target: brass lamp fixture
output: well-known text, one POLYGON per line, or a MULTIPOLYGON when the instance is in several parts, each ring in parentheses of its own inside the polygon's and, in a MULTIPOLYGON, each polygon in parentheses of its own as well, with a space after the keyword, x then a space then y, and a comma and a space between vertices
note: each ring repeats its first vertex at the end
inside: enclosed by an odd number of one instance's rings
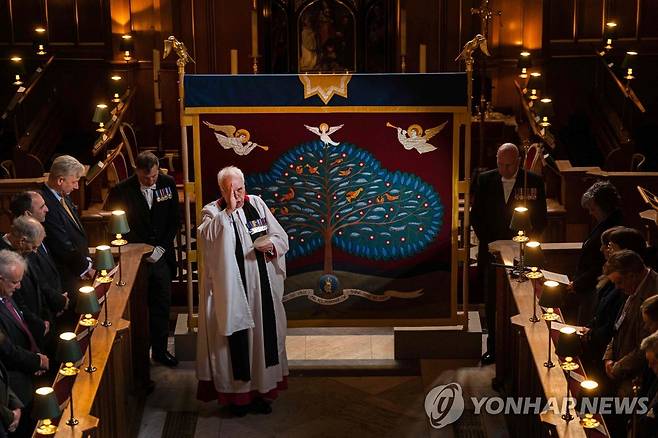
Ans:
POLYGON ((15 55, 10 58, 11 64, 11 68, 13 80, 12 85, 20 86, 24 84, 22 77, 25 73, 25 69, 22 57, 15 55))
MULTIPOLYGON (((112 279, 108 274, 108 272, 115 267, 113 256, 112 256, 110 247, 106 245, 101 245, 96 247, 95 260, 95 268, 101 272, 100 276, 96 279, 101 283, 111 283, 112 279)), ((104 311, 104 321, 100 324, 106 328, 113 324, 108 319, 108 300, 109 290, 107 290, 105 294, 104 311)))
POLYGON ((34 46, 36 55, 43 56, 47 54, 47 42, 48 40, 46 27, 40 25, 34 28, 35 35, 34 40, 34 46))
MULTIPOLYGON (((533 280, 537 280, 543 277, 540 268, 544 263, 544 256, 539 242, 535 241, 530 241, 525 246, 525 264, 529 267, 530 271, 525 273, 525 277, 533 280)), ((536 312, 536 306, 537 300, 534 293, 534 282, 532 289, 533 305, 533 314, 529 319, 529 321, 535 323, 540 321, 536 312)))
POLYGON ((122 35, 119 48, 122 53, 123 51, 123 57, 126 62, 130 61, 132 58, 132 54, 134 51, 134 41, 131 34, 127 34, 122 35))
POLYGON ((593 380, 585 380, 580 383, 580 389, 581 391, 579 399, 579 404, 580 406, 578 410, 580 417, 580 424, 583 428, 590 429, 599 427, 600 423, 597 419, 594 418, 593 405, 592 401, 593 397, 597 395, 599 384, 593 380))
POLYGON ((526 90, 527 98, 533 101, 539 99, 540 92, 543 87, 543 83, 542 74, 539 72, 532 72, 529 77, 526 86, 526 90))
POLYGON ((528 75, 528 69, 532 67, 532 61, 530 56, 530 52, 526 51, 522 51, 517 61, 517 66, 521 71, 519 77, 523 79, 527 79, 528 75))
POLYGON ((57 426, 52 423, 52 419, 59 417, 61 413, 60 407, 55 393, 52 387, 41 387, 35 390, 34 403, 32 411, 32 415, 37 421, 36 433, 40 435, 54 435, 57 431, 57 426))
MULTIPOLYGON (((83 355, 75 333, 71 332, 65 332, 60 334, 55 356, 55 360, 63 364, 59 371, 59 373, 65 376, 74 376, 79 372, 79 368, 75 365, 83 358, 83 355)), ((73 403, 73 392, 71 392, 70 397, 71 410, 69 420, 65 423, 72 426, 78 424, 78 420, 73 415, 74 404, 73 403)))
POLYGON ((552 368, 555 366, 551 359, 551 331, 552 321, 559 319, 559 315, 554 312, 554 309, 562 305, 563 297, 563 287, 556 281, 549 280, 544 282, 539 302, 539 305, 547 309, 542 315, 542 319, 548 322, 548 358, 544 365, 547 368, 552 368))
POLYGON ((119 286, 123 286, 126 284, 122 279, 122 273, 121 250, 122 246, 124 246, 129 242, 122 236, 130 231, 130 230, 125 211, 121 210, 114 210, 110 219, 109 230, 110 234, 115 235, 116 239, 111 241, 111 244, 118 247, 119 251, 119 280, 115 283, 119 286))
POLYGON ((110 246, 106 245, 101 245, 96 247, 94 267, 100 272, 100 276, 96 279, 100 283, 110 283, 112 280, 108 273, 115 267, 114 260, 112 255, 110 246))
MULTIPOLYGON (((560 333, 556 347, 556 356, 565 357, 565 361, 560 364, 561 368, 566 372, 577 369, 579 365, 573 362, 573 358, 580 355, 582 353, 582 349, 580 339, 576 332, 576 328, 567 326, 560 329, 560 333)), ((568 422, 574 419, 569 410, 569 403, 565 403, 565 413, 560 417, 567 422, 568 422)), ((567 400, 569 399, 570 393, 570 387, 567 379, 567 400)))
POLYGON ((95 130, 101 133, 106 131, 105 125, 110 118, 108 107, 105 103, 101 103, 96 106, 92 120, 92 121, 100 126, 95 130))
POLYGON ((560 332, 556 347, 556 354, 560 357, 564 357, 564 361, 560 365, 563 370, 567 371, 571 371, 579 368, 579 365, 573 360, 582 354, 582 349, 579 335, 576 332, 576 328, 567 326, 560 329, 560 332))
POLYGON ((638 52, 634 51, 627 51, 624 59, 621 66, 624 71, 625 69, 625 74, 624 79, 630 80, 635 79, 634 72, 636 68, 636 64, 638 52))
POLYGON ((613 42, 617 37, 617 23, 613 21, 610 21, 606 23, 604 31, 604 43, 605 41, 604 49, 608 51, 613 48, 613 42))
POLYGON ((513 272, 518 274, 517 281, 521 282, 527 280, 523 275, 525 270, 524 261, 524 246, 529 240, 528 236, 525 234, 532 229, 532 226, 528 208, 524 206, 517 206, 514 210, 510 224, 510 229, 518 234, 511 239, 515 242, 519 244, 519 263, 517 268, 513 272))
POLYGON ((100 311, 100 306, 96 295, 95 288, 88 286, 80 287, 75 312, 84 316, 79 323, 81 325, 87 327, 89 342, 89 363, 85 370, 90 373, 94 372, 98 369, 92 365, 92 338, 91 340, 92 329, 97 324, 97 320, 92 316, 100 311))
POLYGON ((539 119, 539 125, 545 128, 549 127, 551 125, 550 121, 554 114, 552 99, 548 98, 542 98, 535 106, 535 110, 536 114, 539 119))
POLYGON ((60 368, 59 373, 65 376, 71 376, 75 375, 80 371, 76 364, 83 356, 76 334, 72 332, 65 332, 60 334, 55 356, 56 361, 65 364, 60 368))
POLYGON ((114 73, 110 78, 110 92, 112 96, 111 102, 115 103, 119 103, 121 101, 122 85, 123 79, 121 75, 114 73))

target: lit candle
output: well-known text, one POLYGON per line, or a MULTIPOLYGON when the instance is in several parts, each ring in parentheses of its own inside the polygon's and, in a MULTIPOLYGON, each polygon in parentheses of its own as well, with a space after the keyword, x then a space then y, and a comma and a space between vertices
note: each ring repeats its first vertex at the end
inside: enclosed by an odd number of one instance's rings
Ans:
POLYGON ((401 8, 400 17, 400 53, 402 56, 406 55, 406 41, 407 43, 406 36, 406 10, 401 8))
POLYGON ((424 44, 420 44, 419 51, 419 72, 422 73, 426 73, 427 69, 426 60, 426 56, 427 46, 424 44))
POLYGON ((256 10, 251 10, 251 36, 252 54, 253 58, 258 56, 258 25, 257 20, 258 16, 256 10))
POLYGON ((238 74, 238 50, 236 49, 231 49, 230 52, 230 72, 233 76, 238 74))

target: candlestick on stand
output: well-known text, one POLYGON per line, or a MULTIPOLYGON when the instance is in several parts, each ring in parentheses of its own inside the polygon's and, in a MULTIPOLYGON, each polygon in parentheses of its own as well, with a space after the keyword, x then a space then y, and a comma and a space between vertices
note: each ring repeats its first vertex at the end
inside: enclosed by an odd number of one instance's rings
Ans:
POLYGON ((259 60, 260 56, 251 56, 252 62, 253 62, 252 64, 253 74, 258 74, 259 72, 259 63, 258 58, 259 60))

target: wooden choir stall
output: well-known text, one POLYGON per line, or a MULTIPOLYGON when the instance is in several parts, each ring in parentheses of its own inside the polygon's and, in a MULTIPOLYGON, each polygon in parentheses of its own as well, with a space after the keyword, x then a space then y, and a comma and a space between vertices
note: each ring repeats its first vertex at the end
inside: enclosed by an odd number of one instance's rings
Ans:
MULTIPOLYGON (((57 375, 52 385, 63 414, 52 422, 57 424, 56 437, 124 437, 137 435, 140 415, 136 415, 143 405, 150 384, 150 367, 147 316, 146 267, 141 258, 152 250, 147 244, 129 244, 121 249, 121 277, 126 285, 118 286, 119 270, 115 271, 111 283, 95 284, 95 292, 101 304, 100 312, 92 317, 98 322, 91 332, 91 363, 98 369, 91 373, 84 370, 90 361, 88 328, 78 323, 76 330, 77 337, 84 356, 77 365, 79 372, 72 376, 57 375), (71 395, 73 399, 73 416, 80 421, 75 427, 65 424, 71 417, 71 395), (105 307, 107 303, 107 319, 113 324, 108 327, 100 325, 105 318, 105 307)), ((63 365, 51 361, 51 367, 59 367, 63 365)), ((34 437, 43 436, 35 432, 34 437)))

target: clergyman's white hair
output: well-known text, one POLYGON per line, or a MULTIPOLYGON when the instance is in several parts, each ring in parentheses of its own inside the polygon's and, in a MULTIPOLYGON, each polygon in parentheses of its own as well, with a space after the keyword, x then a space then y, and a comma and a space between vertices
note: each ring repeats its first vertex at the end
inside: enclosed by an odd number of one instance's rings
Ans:
POLYGON ((245 181, 243 172, 239 168, 235 166, 228 166, 223 168, 218 172, 217 177, 218 184, 221 189, 223 180, 230 176, 234 176, 239 178, 244 183, 245 181))

